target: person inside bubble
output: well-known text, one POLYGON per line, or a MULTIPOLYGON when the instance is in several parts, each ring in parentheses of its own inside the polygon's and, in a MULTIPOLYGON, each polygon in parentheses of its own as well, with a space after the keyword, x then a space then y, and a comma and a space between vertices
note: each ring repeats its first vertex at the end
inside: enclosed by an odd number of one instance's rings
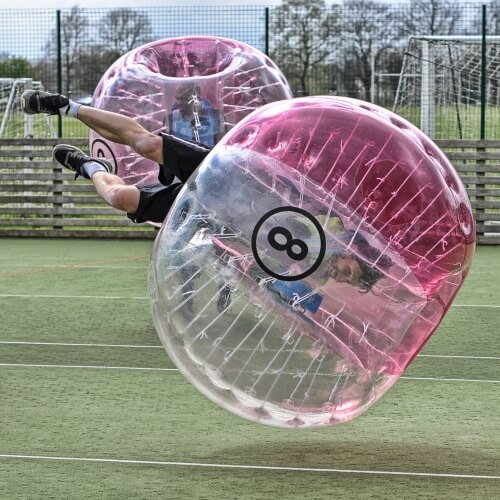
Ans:
MULTIPOLYGON (((139 223, 148 222, 163 223, 177 195, 184 184, 211 150, 213 145, 195 141, 166 132, 157 135, 150 132, 131 118, 120 114, 77 103, 60 94, 34 90, 26 90, 21 97, 21 107, 26 114, 36 114, 63 115, 77 119, 109 141, 129 146, 141 156, 159 164, 158 183, 144 185, 128 185, 114 173, 114 165, 105 158, 93 158, 74 146, 59 144, 54 147, 52 154, 56 162, 75 173, 75 179, 80 176, 91 180, 99 196, 109 205, 126 213, 133 222, 139 223)), ((200 139, 205 137, 202 132, 200 139)))
MULTIPOLYGON (((247 236, 235 243, 232 249, 222 242, 219 251, 233 257, 238 261, 245 261, 244 255, 254 253, 248 246, 250 236, 254 228, 254 221, 259 220, 264 212, 272 207, 262 208, 269 190, 275 190, 289 205, 308 207, 309 214, 324 231, 326 239, 326 255, 321 265, 315 272, 312 280, 307 278, 295 281, 272 279, 256 262, 249 273, 245 268, 240 270, 255 281, 265 283, 267 288, 279 295, 286 302, 300 303, 312 312, 316 311, 319 299, 312 295, 321 293, 321 289, 331 280, 354 287, 362 294, 370 292, 376 283, 384 277, 384 272, 392 266, 392 260, 370 244, 360 232, 345 228, 340 216, 312 198, 287 177, 273 174, 268 180, 263 174, 258 183, 241 182, 239 191, 231 190, 232 199, 240 198, 253 200, 249 208, 246 204, 241 205, 242 213, 237 213, 239 204, 233 203, 232 218, 240 221, 239 231, 247 236), (270 188, 272 182, 276 182, 276 187, 270 188), (260 199, 259 205, 253 202, 260 199), (246 220, 251 224, 245 227, 246 220)), ((301 274, 313 264, 320 252, 320 244, 314 222, 303 215, 286 217, 275 224, 286 227, 291 238, 300 240, 306 244, 308 249, 308 257, 302 262, 287 268, 280 257, 281 252, 265 253, 264 259, 270 259, 269 269, 279 269, 278 274, 291 276, 301 274)), ((221 312, 230 305, 232 292, 230 285, 221 280, 219 284, 220 291, 218 308, 221 312)), ((210 189, 219 199, 221 191, 214 186, 210 189)))
MULTIPOLYGON (((315 219, 325 232, 326 239, 327 257, 321 265, 318 271, 320 275, 316 281, 322 287, 329 279, 356 287, 362 293, 367 293, 384 275, 379 269, 386 270, 392 266, 392 260, 370 244, 366 238, 358 231, 346 230, 341 219, 337 214, 332 213, 328 215, 321 213, 315 213, 315 219), (373 263, 377 264, 376 268, 373 263)), ((319 240, 313 236, 317 231, 309 221, 300 216, 300 219, 289 219, 288 224, 294 238, 299 238, 306 243, 311 254, 310 259, 315 259, 319 253, 319 240)), ((321 207, 317 207, 319 212, 323 212, 321 207)), ((290 186, 288 180, 286 185, 290 186)))
POLYGON ((323 278, 320 283, 324 284, 330 278, 339 283, 343 283, 357 287, 361 294, 369 292, 378 281, 385 276, 381 270, 388 270, 392 265, 392 260, 386 255, 381 254, 379 250, 370 245, 366 239, 359 233, 352 231, 347 231, 342 235, 341 239, 348 244, 352 251, 342 249, 334 251, 323 267, 323 278), (377 266, 372 264, 376 262, 377 266))
POLYGON ((370 292, 375 284, 385 276, 384 272, 392 266, 392 260, 377 249, 371 246, 361 234, 353 231, 346 231, 340 235, 338 241, 330 245, 331 251, 330 255, 320 267, 318 271, 319 276, 314 285, 308 283, 307 279, 296 281, 275 280, 269 284, 268 288, 279 294, 280 298, 289 305, 294 305, 296 310, 307 311, 314 313, 318 310, 323 298, 320 291, 330 280, 355 287, 362 294, 370 292))
MULTIPOLYGON (((262 274, 262 270, 256 263, 250 274, 253 280, 261 283, 289 308, 301 313, 316 313, 320 307, 323 297, 320 290, 331 280, 354 287, 362 294, 370 292, 376 283, 383 279, 387 270, 393 265, 391 258, 383 254, 376 248, 369 244, 366 238, 358 232, 344 229, 340 217, 317 215, 317 219, 327 231, 327 241, 328 255, 316 272, 314 282, 309 282, 307 278, 294 281, 275 279, 269 279, 268 274, 262 274)), ((307 244, 311 255, 310 260, 315 260, 318 254, 317 241, 311 237, 311 226, 300 221, 288 220, 289 228, 295 238, 299 238, 307 244)), ((220 281, 217 307, 221 312, 230 306, 231 300, 232 288, 226 283, 220 281)), ((293 275, 302 273, 305 267, 313 263, 309 263, 302 266, 292 266, 288 269, 282 269, 283 274, 293 275)), ((231 252, 226 245, 222 251, 231 252)), ((278 268, 280 264, 274 263, 271 267, 278 268)), ((239 257, 236 250, 234 257, 239 257)))
POLYGON ((208 100, 201 97, 200 89, 198 85, 188 84, 184 84, 178 87, 175 96, 175 103, 172 107, 171 113, 169 117, 169 129, 171 134, 182 139, 195 141, 209 146, 213 146, 217 142, 218 126, 217 114, 208 100))

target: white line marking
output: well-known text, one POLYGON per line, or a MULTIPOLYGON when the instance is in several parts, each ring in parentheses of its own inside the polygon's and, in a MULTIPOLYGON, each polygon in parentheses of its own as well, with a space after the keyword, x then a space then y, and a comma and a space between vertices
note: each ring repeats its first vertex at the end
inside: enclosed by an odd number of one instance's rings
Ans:
POLYGON ((125 269, 123 270, 135 269, 148 270, 148 265, 140 266, 127 266, 113 265, 109 266, 105 265, 79 265, 67 264, 53 263, 55 264, 35 265, 24 264, 4 265, 0 265, 0 269, 5 269, 9 270, 14 267, 26 269, 32 269, 34 270, 47 268, 52 269, 52 267, 54 271, 62 270, 66 270, 75 268, 90 269, 125 269))
MULTIPOLYGON (((89 343, 79 343, 57 342, 45 342, 23 341, 0 341, 0 345, 5 345, 50 346, 75 347, 90 347, 119 348, 156 349, 164 349, 163 345, 144 345, 122 344, 111 344, 89 343)), ((488 356, 476 356, 454 355, 420 354, 416 357, 422 357, 446 359, 459 359, 482 360, 492 360, 499 361, 500 357, 488 356)))
POLYGON ((44 368, 83 369, 117 370, 122 370, 155 371, 173 371, 177 372, 179 370, 176 368, 142 367, 113 366, 91 365, 69 365, 47 364, 36 364, 14 363, 0 363, 0 367, 11 367, 34 368, 44 368))
MULTIPOLYGON (((48 298, 63 299, 67 298, 74 299, 108 299, 115 300, 113 299, 130 300, 149 300, 149 297, 145 296, 134 296, 130 297, 124 296, 108 296, 86 295, 62 295, 40 294, 0 294, 0 298, 48 298)), ((500 308, 500 305, 478 304, 452 304, 452 307, 461 308, 459 307, 474 308, 500 308)))
POLYGON ((163 346, 159 345, 142 345, 120 344, 109 344, 87 343, 73 343, 51 342, 40 342, 18 341, 0 341, 0 345, 7 345, 50 346, 77 347, 99 347, 112 348, 116 347, 121 348, 127 348, 150 349, 148 348, 157 349, 163 349, 163 346))
POLYGON ((233 464, 204 463, 196 462, 160 461, 150 460, 134 460, 103 458, 85 457, 71 457, 32 455, 0 454, 0 458, 11 459, 63 461, 86 462, 121 464, 152 465, 227 469, 262 470, 297 472, 336 473, 352 474, 373 475, 407 476, 428 477, 455 478, 499 480, 500 476, 492 475, 445 473, 420 472, 400 471, 343 469, 331 468, 297 467, 276 466, 233 464))
POLYGON ((496 305, 478 304, 452 304, 452 307, 456 307, 475 308, 500 308, 500 305, 496 305))
MULTIPOLYGON (((0 367, 10 367, 33 368, 52 368, 75 369, 90 369, 113 370, 127 370, 132 371, 136 370, 143 371, 155 371, 178 372, 177 368, 138 367, 116 366, 88 365, 69 365, 47 364, 7 363, 0 363, 0 367)), ((429 377, 415 377, 401 376, 400 379, 409 380, 435 381, 458 382, 494 383, 500 383, 500 380, 472 379, 447 378, 429 377)))
POLYGON ((434 381, 456 382, 489 383, 500 383, 500 380, 473 379, 446 378, 421 377, 402 376, 400 379, 411 380, 434 381))
POLYGON ((420 354, 416 356, 419 357, 439 358, 460 359, 483 360, 500 360, 500 357, 488 356, 475 356, 453 355, 440 355, 424 354, 420 354))
POLYGON ((82 295, 57 295, 29 294, 0 294, 0 298, 44 298, 67 299, 102 299, 109 300, 107 299, 116 300, 149 300, 149 297, 139 296, 125 297, 127 296, 104 296, 82 295))

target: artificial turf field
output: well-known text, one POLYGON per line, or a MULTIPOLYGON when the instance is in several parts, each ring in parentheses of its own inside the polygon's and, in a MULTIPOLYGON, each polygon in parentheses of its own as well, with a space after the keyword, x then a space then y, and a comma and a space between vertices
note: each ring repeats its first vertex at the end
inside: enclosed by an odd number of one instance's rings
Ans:
POLYGON ((233 415, 211 403, 180 375, 160 345, 150 315, 147 286, 148 262, 152 241, 104 241, 0 239, 0 498, 206 499, 448 498, 500 498, 500 248, 478 247, 471 274, 441 326, 402 378, 373 408, 352 422, 319 430, 287 430, 260 425, 233 415))

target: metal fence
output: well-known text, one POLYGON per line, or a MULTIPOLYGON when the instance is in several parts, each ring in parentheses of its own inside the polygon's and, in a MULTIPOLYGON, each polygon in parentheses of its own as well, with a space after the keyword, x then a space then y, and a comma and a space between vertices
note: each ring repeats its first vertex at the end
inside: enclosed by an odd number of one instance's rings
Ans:
POLYGON ((24 88, 33 86, 62 92, 77 100, 88 101, 104 71, 122 54, 146 42, 171 37, 193 35, 213 35, 241 40, 269 54, 282 69, 291 84, 295 96, 325 94, 340 95, 363 99, 397 111, 436 139, 500 139, 500 0, 493 0, 485 5, 453 2, 449 0, 415 0, 406 4, 380 3, 364 0, 350 0, 342 5, 327 5, 321 0, 305 0, 301 2, 284 0, 280 6, 175 7, 95 9, 72 8, 68 9, 0 10, 2 29, 0 37, 0 138, 35 136, 86 137, 87 131, 74 120, 55 125, 43 119, 25 117, 18 108, 18 97, 24 88))

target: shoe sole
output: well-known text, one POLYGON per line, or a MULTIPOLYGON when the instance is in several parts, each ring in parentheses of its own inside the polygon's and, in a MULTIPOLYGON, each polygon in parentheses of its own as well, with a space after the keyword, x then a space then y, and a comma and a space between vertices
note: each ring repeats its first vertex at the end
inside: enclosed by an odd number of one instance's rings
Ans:
POLYGON ((38 91, 28 90, 22 94, 21 99, 21 107, 26 114, 38 114, 41 112, 33 110, 29 105, 29 101, 34 94, 38 93, 38 91))

